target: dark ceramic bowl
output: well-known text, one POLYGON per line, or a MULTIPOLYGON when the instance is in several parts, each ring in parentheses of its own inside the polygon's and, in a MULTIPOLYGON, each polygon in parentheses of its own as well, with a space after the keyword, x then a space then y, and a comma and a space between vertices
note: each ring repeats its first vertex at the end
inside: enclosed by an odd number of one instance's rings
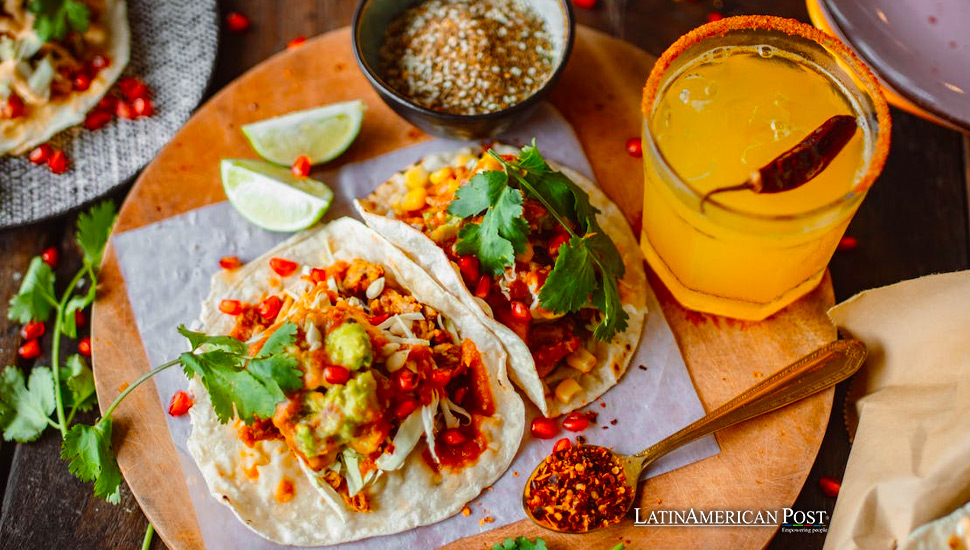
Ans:
POLYGON ((379 71, 379 53, 387 26, 401 13, 422 0, 360 0, 353 21, 352 39, 355 56, 362 71, 385 103, 401 116, 427 133, 442 137, 458 139, 482 139, 496 136, 516 121, 525 117, 534 109, 562 74, 572 48, 575 32, 575 25, 570 0, 522 0, 540 17, 544 19, 557 51, 553 73, 540 89, 521 102, 506 109, 490 113, 471 115, 453 114, 436 111, 423 107, 392 88, 385 82, 379 71))

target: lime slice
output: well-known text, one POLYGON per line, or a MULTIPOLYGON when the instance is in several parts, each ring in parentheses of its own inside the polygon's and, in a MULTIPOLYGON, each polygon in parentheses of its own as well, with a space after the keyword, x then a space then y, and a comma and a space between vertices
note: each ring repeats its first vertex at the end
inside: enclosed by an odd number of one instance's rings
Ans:
POLYGON ((309 178, 297 178, 287 169, 257 160, 246 160, 224 159, 221 163, 221 173, 224 190, 230 202, 240 214, 256 225, 267 230, 285 232, 299 231, 315 224, 329 208, 333 197, 333 191, 322 182, 309 178))
POLYGON ((360 99, 302 111, 298 111, 242 126, 242 130, 253 148, 264 159, 282 165, 291 166, 299 155, 306 155, 314 165, 326 162, 337 157, 347 149, 359 133, 363 119, 364 103, 360 99))

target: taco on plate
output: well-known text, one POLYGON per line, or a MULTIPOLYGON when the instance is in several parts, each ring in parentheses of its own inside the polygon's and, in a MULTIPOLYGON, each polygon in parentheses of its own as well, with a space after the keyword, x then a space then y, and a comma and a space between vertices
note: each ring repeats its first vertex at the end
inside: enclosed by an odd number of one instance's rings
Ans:
POLYGON ((191 410, 192 433, 187 443, 215 498, 231 508, 246 525, 269 540, 292 545, 325 545, 398 532, 439 521, 456 513, 507 469, 517 450, 524 427, 524 406, 506 377, 504 349, 470 311, 443 291, 429 275, 361 222, 344 218, 295 236, 242 268, 217 274, 201 314, 206 335, 228 335, 247 343, 253 357, 281 329, 292 334, 292 343, 283 349, 302 373, 302 387, 287 393, 271 418, 257 418, 248 425, 239 420, 221 423, 199 378, 189 381, 197 402, 191 410))
POLYGON ((0 6, 0 154, 21 154, 47 141, 59 131, 83 122, 87 113, 97 104, 121 74, 129 59, 130 38, 125 0, 5 0, 0 6))
POLYGON ((622 212, 590 181, 572 170, 547 164, 534 144, 518 150, 498 144, 485 151, 468 148, 427 156, 389 179, 356 205, 367 224, 407 253, 462 303, 477 311, 481 320, 499 337, 508 351, 511 377, 546 416, 555 416, 586 405, 617 383, 625 371, 638 344, 646 313, 646 281, 642 255, 622 212))

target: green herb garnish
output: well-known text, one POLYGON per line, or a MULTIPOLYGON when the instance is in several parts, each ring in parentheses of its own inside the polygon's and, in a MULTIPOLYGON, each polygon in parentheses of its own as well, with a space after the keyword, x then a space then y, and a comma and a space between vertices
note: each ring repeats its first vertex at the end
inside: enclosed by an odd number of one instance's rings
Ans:
POLYGON ((84 2, 80 0, 32 0, 28 6, 28 10, 35 15, 34 29, 42 43, 51 40, 63 40, 71 30, 83 33, 87 31, 89 24, 90 11, 84 2))
POLYGON ((547 548, 544 540, 540 538, 536 538, 534 542, 523 536, 519 536, 514 539, 510 538, 506 538, 500 543, 496 543, 491 550, 547 550, 547 548))
POLYGON ((622 307, 617 283, 626 271, 622 258, 614 243, 599 225, 596 216, 600 211, 589 203, 589 195, 562 173, 551 169, 533 142, 531 146, 523 147, 515 161, 506 161, 492 149, 488 152, 504 166, 504 171, 486 171, 475 175, 469 183, 459 188, 453 201, 447 209, 450 214, 466 219, 485 213, 481 221, 468 223, 461 230, 454 248, 458 254, 470 254, 477 257, 484 272, 495 276, 514 264, 515 255, 525 249, 528 241, 529 226, 523 216, 523 197, 537 199, 568 233, 571 239, 560 246, 555 264, 539 294, 540 306, 557 314, 573 313, 591 303, 602 315, 593 335, 599 340, 609 340, 617 333, 626 329, 628 316, 622 307))

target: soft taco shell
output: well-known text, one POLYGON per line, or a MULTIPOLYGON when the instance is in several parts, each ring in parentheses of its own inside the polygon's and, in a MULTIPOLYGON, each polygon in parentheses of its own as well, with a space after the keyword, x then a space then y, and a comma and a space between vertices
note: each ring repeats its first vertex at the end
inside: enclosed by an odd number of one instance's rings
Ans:
POLYGON ((11 120, 0 120, 0 154, 22 154, 47 141, 58 132, 83 122, 87 114, 104 96, 119 77, 129 61, 130 51, 130 31, 127 16, 126 2, 122 0, 105 0, 105 8, 100 20, 107 30, 105 50, 110 58, 110 65, 99 72, 86 91, 71 93, 42 105, 31 105, 23 117, 11 120))
POLYGON ((270 257, 283 257, 307 266, 329 266, 328 249, 334 261, 358 258, 385 266, 387 276, 392 277, 418 300, 434 308, 453 321, 462 337, 474 340, 490 373, 490 384, 496 407, 496 412, 479 427, 490 443, 477 462, 456 473, 433 474, 415 448, 402 469, 384 473, 370 489, 372 512, 360 513, 345 510, 339 515, 310 482, 282 441, 259 441, 252 450, 237 439, 233 424, 220 425, 204 389, 196 379, 189 384, 198 401, 190 412, 193 429, 187 445, 200 468, 214 498, 231 508, 243 523, 262 536, 282 544, 305 546, 332 544, 403 531, 442 520, 453 515, 501 476, 510 464, 521 440, 524 427, 524 405, 507 379, 505 350, 473 314, 440 288, 429 275, 381 237, 356 220, 341 218, 327 225, 298 234, 240 269, 220 272, 213 279, 211 293, 202 306, 202 330, 209 334, 229 334, 234 320, 217 309, 221 299, 228 298, 256 302, 268 293, 280 291, 268 282, 274 275, 267 266, 270 257), (279 484, 285 478, 293 483, 294 499, 281 504, 274 498, 279 484), (257 479, 250 479, 244 471, 261 462, 257 479))
MULTIPOLYGON (((625 310, 629 314, 628 329, 609 342, 597 342, 595 353, 597 364, 590 372, 579 377, 582 392, 568 404, 562 404, 550 394, 539 377, 529 348, 512 330, 492 318, 481 308, 465 285, 457 268, 438 245, 420 231, 395 218, 390 205, 400 202, 407 192, 403 171, 390 178, 365 199, 355 201, 355 206, 367 224, 408 254, 417 264, 425 268, 448 291, 477 313, 480 320, 501 339, 509 354, 510 374, 513 380, 539 408, 544 415, 552 417, 577 409, 593 401, 618 382, 626 370, 639 342, 647 313, 646 304, 647 285, 643 257, 637 242, 620 209, 590 180, 574 171, 550 162, 551 168, 561 171, 588 193, 591 204, 600 210, 598 219, 602 228, 612 239, 622 255, 626 270, 619 287, 625 310)), ((472 148, 463 149, 429 156, 417 162, 430 172, 440 166, 452 165, 455 158, 472 153, 472 148)), ((496 144, 495 149, 501 153, 516 153, 518 149, 496 144)))

